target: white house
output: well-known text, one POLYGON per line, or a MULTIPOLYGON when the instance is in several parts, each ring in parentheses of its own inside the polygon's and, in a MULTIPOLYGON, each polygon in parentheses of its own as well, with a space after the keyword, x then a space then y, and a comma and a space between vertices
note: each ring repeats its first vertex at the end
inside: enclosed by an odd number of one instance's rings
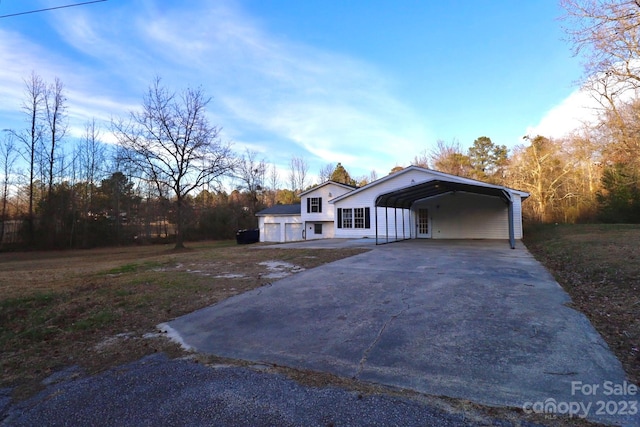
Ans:
POLYGON ((302 193, 297 215, 293 214, 276 216, 268 213, 273 207, 258 213, 261 241, 285 241, 324 238, 375 238, 381 243, 403 239, 422 238, 445 239, 509 239, 513 248, 516 239, 522 239, 521 201, 528 197, 528 193, 467 178, 460 177, 415 166, 410 166, 400 171, 386 176, 360 188, 356 188, 330 181, 302 193), (282 232, 278 234, 270 230, 285 230, 288 223, 296 223, 300 232, 295 236, 282 232))
POLYGON ((336 212, 331 202, 338 197, 349 193, 357 189, 355 187, 331 181, 328 181, 324 183, 300 194, 301 202, 301 219, 304 225, 304 233, 302 237, 306 239, 333 238, 336 232, 336 212))

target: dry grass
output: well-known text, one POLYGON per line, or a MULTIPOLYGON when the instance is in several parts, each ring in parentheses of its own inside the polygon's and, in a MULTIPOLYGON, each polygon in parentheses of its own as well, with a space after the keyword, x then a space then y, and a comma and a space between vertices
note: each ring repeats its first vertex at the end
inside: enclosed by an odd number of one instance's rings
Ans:
POLYGON ((559 282, 572 298, 574 307, 586 315, 622 363, 629 378, 636 383, 640 381, 640 226, 636 225, 553 225, 539 226, 525 231, 525 244, 531 251, 554 275, 559 282))
POLYGON ((181 351, 167 340, 144 338, 155 329, 155 325, 273 281, 266 266, 258 263, 277 260, 308 268, 360 253, 362 249, 318 250, 259 248, 255 245, 239 246, 232 242, 191 244, 190 249, 177 252, 166 246, 146 246, 77 251, 13 253, 0 255, 0 368, 3 373, 0 386, 14 386, 16 398, 28 395, 38 388, 41 380, 60 367, 78 364, 92 373, 157 351, 177 355, 181 351))
MULTIPOLYGON (((281 249, 275 247, 239 246, 232 242, 208 242, 190 245, 188 250, 176 252, 169 246, 147 246, 76 251, 14 253, 0 254, 0 349, 1 387, 14 387, 14 398, 20 399, 28 396, 42 387, 41 380, 62 367, 77 364, 91 374, 160 351, 176 356, 185 354, 175 344, 161 337, 148 337, 157 324, 276 280, 268 277, 269 270, 260 262, 279 260, 305 268, 309 268, 366 251, 361 249, 321 250, 281 249)), ((584 420, 549 419, 509 408, 490 408, 462 400, 427 396, 411 391, 365 383, 324 373, 274 366, 269 369, 284 374, 303 384, 314 387, 337 386, 368 394, 396 395, 419 401, 449 412, 464 413, 469 420, 491 424, 494 416, 517 424, 524 420, 552 426, 568 425, 581 426, 592 425, 584 420)), ((203 355, 191 355, 204 364, 230 363, 242 366, 252 363, 203 355)), ((550 246, 557 257, 564 252, 563 245, 548 241, 548 236, 538 242, 542 247, 550 246)))

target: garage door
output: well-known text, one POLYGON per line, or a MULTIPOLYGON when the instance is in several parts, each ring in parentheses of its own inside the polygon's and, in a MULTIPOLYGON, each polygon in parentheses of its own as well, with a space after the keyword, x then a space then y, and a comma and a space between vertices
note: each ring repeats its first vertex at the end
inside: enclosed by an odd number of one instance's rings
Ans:
POLYGON ((302 240, 302 233, 303 227, 301 223, 286 223, 285 226, 285 241, 295 241, 302 240))
POLYGON ((281 224, 277 223, 265 223, 264 228, 265 235, 264 242, 280 242, 280 230, 281 224))

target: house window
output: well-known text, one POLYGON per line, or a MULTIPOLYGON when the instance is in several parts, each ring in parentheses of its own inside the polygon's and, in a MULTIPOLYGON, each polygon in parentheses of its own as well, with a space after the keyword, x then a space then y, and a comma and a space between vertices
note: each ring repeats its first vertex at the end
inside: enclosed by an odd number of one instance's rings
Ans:
POLYGON ((371 227, 370 222, 370 210, 369 206, 364 208, 337 208, 337 228, 347 228, 368 229, 371 227))
POLYGON ((351 209, 342 209, 342 227, 345 228, 352 228, 353 226, 353 210, 351 209))
POLYGON ((316 198, 309 197, 311 198, 307 198, 307 213, 322 213, 322 198, 320 197, 314 197, 316 198))
POLYGON ((322 224, 318 223, 314 224, 314 234, 322 234, 322 224))
POLYGON ((364 208, 355 208, 354 211, 354 228, 365 228, 364 225, 365 225, 364 218, 364 208))

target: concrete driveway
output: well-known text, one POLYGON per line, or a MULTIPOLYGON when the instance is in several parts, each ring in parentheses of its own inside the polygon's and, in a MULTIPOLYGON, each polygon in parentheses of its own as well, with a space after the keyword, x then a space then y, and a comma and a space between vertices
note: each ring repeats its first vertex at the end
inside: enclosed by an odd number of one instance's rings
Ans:
POLYGON ((597 412, 597 401, 638 400, 638 396, 606 396, 602 394, 605 383, 624 385, 625 375, 619 362, 583 315, 567 306, 570 299, 553 278, 520 243, 514 251, 503 241, 458 241, 414 240, 373 247, 371 251, 294 275, 174 320, 163 326, 188 345, 199 351, 220 356, 328 372, 342 376, 414 390, 425 393, 466 399, 483 404, 537 410, 545 404, 554 404, 557 412, 568 410, 595 420, 605 420, 635 424, 638 418, 597 412), (601 393, 587 394, 582 384, 598 384, 601 393))

